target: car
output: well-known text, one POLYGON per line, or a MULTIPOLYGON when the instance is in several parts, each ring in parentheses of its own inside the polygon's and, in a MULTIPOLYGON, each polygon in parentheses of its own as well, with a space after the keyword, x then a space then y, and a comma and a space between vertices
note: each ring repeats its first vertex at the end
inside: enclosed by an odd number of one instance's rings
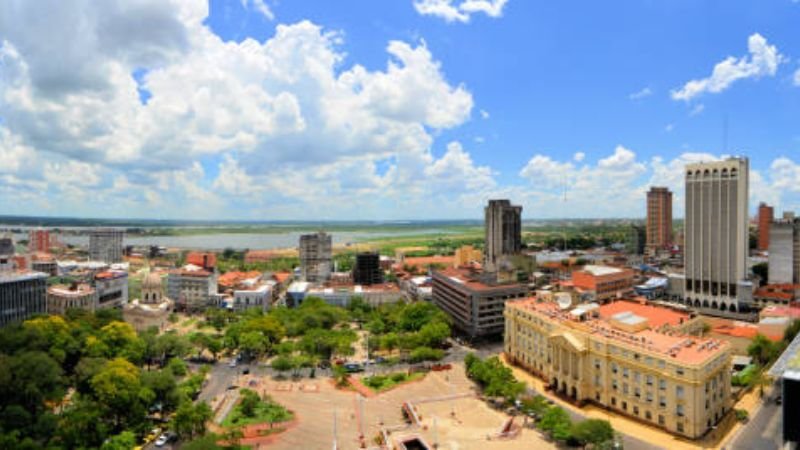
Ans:
POLYGON ((236 359, 231 359, 231 360, 228 365, 229 365, 230 368, 235 368, 237 367, 237 363, 236 359))
POLYGON ((244 375, 248 375, 250 373, 250 369, 246 367, 242 369, 242 374, 244 375))
POLYGON ((158 437, 161 432, 161 428, 154 428, 145 436, 144 440, 147 444, 148 443, 152 441, 158 437))
POLYGON ((345 363, 343 366, 345 370, 349 373, 361 372, 365 371, 362 365, 358 363, 345 363))
POLYGON ((169 441, 169 435, 166 433, 162 433, 155 442, 155 446, 158 447, 162 447, 168 443, 169 441))
POLYGON ((232 384, 227 387, 227 390, 233 390, 238 388, 238 386, 234 384, 232 384))

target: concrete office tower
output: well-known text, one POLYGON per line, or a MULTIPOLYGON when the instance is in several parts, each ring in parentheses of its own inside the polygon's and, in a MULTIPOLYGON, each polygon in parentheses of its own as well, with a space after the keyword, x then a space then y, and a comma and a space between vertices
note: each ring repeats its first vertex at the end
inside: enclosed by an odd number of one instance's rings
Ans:
POLYGON ((91 261, 99 261, 109 263, 116 263, 122 261, 123 247, 124 230, 108 228, 97 228, 90 231, 89 248, 89 256, 91 261))
POLYGON ((749 162, 747 158, 729 158, 722 161, 686 165, 685 171, 686 194, 685 243, 685 303, 710 314, 727 315, 749 309, 752 298, 752 283, 747 281, 748 235, 749 162))
POLYGON ((319 232, 314 234, 301 235, 299 245, 299 256, 301 267, 301 276, 303 280, 309 282, 319 283, 329 280, 332 269, 332 236, 324 232, 319 232))
POLYGON ((362 253, 358 253, 355 258, 355 264, 353 270, 353 283, 359 285, 366 285, 379 284, 383 282, 383 271, 380 266, 380 255, 376 252, 366 252, 362 253))
POLYGON ((521 215, 522 207, 511 205, 509 200, 489 200, 489 204, 485 208, 485 248, 484 257, 485 261, 484 268, 486 272, 495 272, 499 269, 498 264, 504 256, 513 255, 519 253, 521 248, 521 215))
POLYGON ((672 193, 665 187, 651 187, 647 194, 646 246, 649 253, 653 254, 658 250, 668 247, 673 243, 672 238, 672 193))
POLYGON ((36 314, 43 314, 47 312, 47 274, 32 272, 11 272, 7 273, 0 273, 0 328, 10 323, 24 321, 36 314))
POLYGON ((783 219, 775 221, 771 224, 769 242, 769 263, 768 284, 800 284, 800 218, 795 218, 793 213, 785 213, 783 219))
POLYGON ((758 240, 757 249, 760 251, 765 251, 769 250, 770 244, 770 227, 774 219, 774 211, 773 207, 769 206, 765 203, 761 202, 759 206, 758 211, 758 240))

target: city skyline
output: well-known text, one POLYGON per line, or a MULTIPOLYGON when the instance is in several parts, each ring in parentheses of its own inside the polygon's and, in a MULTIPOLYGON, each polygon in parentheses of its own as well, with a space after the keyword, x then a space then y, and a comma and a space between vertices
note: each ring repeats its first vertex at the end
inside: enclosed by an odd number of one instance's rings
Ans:
POLYGON ((747 156, 751 162, 750 215, 762 200, 775 207, 776 214, 800 208, 800 136, 794 131, 800 107, 800 47, 792 31, 800 5, 789 0, 765 5, 730 4, 710 6, 686 1, 662 5, 604 6, 578 2, 577 8, 559 8, 519 1, 404 0, 336 4, 308 1, 145 2, 120 6, 52 2, 47 15, 27 2, 4 2, 0 8, 0 68, 4 81, 0 89, 0 200, 4 214, 109 218, 283 220, 410 220, 479 218, 486 199, 508 198, 525 209, 525 219, 645 217, 645 192, 654 184, 674 191, 674 217, 684 217, 683 165, 730 155, 747 156), (146 21, 159 33, 137 32, 146 21), (74 23, 81 23, 84 32, 72 40, 74 23), (54 46, 37 45, 44 38, 54 46))

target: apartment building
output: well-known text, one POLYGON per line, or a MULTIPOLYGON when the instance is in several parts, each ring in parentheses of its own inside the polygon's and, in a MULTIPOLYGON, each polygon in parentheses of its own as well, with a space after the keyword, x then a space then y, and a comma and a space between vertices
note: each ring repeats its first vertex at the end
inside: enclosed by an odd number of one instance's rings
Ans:
POLYGON ((167 282, 167 296, 175 302, 176 307, 183 310, 198 311, 206 308, 212 300, 212 298, 217 292, 217 279, 216 274, 193 265, 189 265, 179 269, 173 270, 168 273, 167 282))
POLYGON ((554 391, 580 404, 591 402, 691 439, 699 438, 713 428, 731 409, 730 375, 731 349, 729 343, 712 339, 699 339, 686 334, 702 326, 700 320, 681 310, 624 301, 613 302, 605 305, 583 304, 576 306, 531 298, 506 303, 505 312, 505 351, 511 361, 545 380, 554 391))
POLYGON ((324 232, 301 235, 299 242, 299 255, 302 280, 314 283, 321 283, 329 279, 332 271, 332 236, 324 232))
POLYGON ((650 254, 653 254, 660 250, 667 248, 672 244, 672 202, 673 196, 667 187, 651 187, 647 194, 646 246, 650 254))
POLYGON ((487 272, 496 272, 500 270, 500 266, 503 258, 512 255, 519 254, 521 247, 521 217, 522 207, 511 204, 509 200, 490 200, 485 209, 485 240, 484 267, 487 272))
POLYGON ((450 316, 455 327, 472 338, 490 335, 498 335, 502 333, 504 328, 504 320, 503 313, 506 300, 524 298, 528 292, 527 286, 517 283, 499 283, 489 274, 468 268, 456 268, 451 267, 438 271, 434 271, 432 275, 433 286, 432 291, 433 302, 450 316))

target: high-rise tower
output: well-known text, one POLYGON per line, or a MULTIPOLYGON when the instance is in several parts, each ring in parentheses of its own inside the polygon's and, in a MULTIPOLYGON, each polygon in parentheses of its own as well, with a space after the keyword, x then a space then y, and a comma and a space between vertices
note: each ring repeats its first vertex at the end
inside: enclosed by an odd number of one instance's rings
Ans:
POLYGON ((672 244, 672 193, 665 187, 652 187, 647 194, 646 250, 651 254, 672 244))
POLYGON ((752 300, 752 283, 747 281, 748 233, 749 162, 747 158, 729 158, 723 161, 689 164, 685 170, 686 193, 685 254, 685 300, 687 305, 717 313, 739 312, 747 308, 752 300))
POLYGON ((485 249, 484 256, 485 262, 484 267, 487 272, 494 272, 498 270, 498 263, 502 257, 519 253, 521 248, 521 206, 511 205, 510 200, 489 200, 489 204, 485 208, 485 249))

